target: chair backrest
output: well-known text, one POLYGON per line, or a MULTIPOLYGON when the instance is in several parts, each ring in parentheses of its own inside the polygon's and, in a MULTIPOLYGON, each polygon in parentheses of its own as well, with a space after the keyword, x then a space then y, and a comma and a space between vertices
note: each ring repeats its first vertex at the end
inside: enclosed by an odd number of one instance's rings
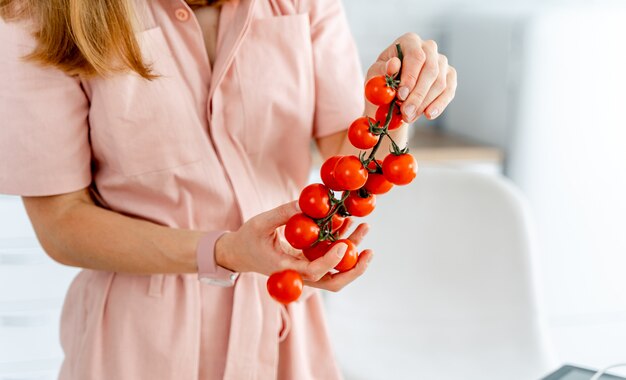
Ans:
POLYGON ((337 356, 348 379, 529 380, 537 379, 551 370, 553 362, 537 307, 532 260, 535 248, 531 221, 526 204, 518 190, 503 178, 462 171, 439 170, 423 170, 411 185, 392 189, 391 193, 379 197, 376 211, 366 219, 372 229, 362 246, 374 249, 375 255, 368 271, 363 277, 340 292, 327 295, 328 320, 337 356))

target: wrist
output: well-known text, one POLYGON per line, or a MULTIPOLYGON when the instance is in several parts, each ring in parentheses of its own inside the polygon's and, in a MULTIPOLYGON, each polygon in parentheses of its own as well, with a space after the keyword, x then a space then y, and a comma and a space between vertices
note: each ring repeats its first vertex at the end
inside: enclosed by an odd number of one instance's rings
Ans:
POLYGON ((224 249, 223 242, 219 244, 219 248, 220 254, 217 253, 218 241, 223 235, 228 234, 228 231, 212 231, 203 235, 199 242, 196 250, 197 258, 198 278, 200 282, 211 285, 226 286, 233 286, 239 274, 230 270, 222 265, 228 265, 229 261, 224 259, 224 253, 229 252, 229 249, 224 249), (221 261, 217 261, 219 256, 221 261))
POLYGON ((232 236, 232 232, 226 232, 219 237, 215 242, 215 246, 214 250, 215 256, 215 260, 216 264, 228 270, 235 271, 235 266, 232 262, 230 252, 233 252, 229 247, 229 243, 232 236))

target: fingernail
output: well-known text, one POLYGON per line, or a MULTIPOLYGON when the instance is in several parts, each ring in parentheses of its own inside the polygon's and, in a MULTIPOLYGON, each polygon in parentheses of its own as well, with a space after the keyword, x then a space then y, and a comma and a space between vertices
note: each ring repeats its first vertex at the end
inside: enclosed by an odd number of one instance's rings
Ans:
POLYGON ((368 264, 372 261, 373 257, 373 255, 370 255, 370 256, 367 261, 367 265, 368 264))
POLYGON ((295 207, 298 212, 301 212, 301 209, 299 205, 299 201, 295 201, 295 207))
POLYGON ((409 104, 409 105, 405 107, 404 112, 405 115, 409 122, 410 121, 415 117, 415 115, 417 108, 414 104, 409 104))
POLYGON ((409 93, 409 89, 407 87, 403 86, 398 91, 398 95, 400 99, 401 100, 405 100, 409 93))
POLYGON ((337 256, 341 258, 343 257, 347 250, 347 245, 343 243, 342 242, 336 251, 337 256))
POLYGON ((439 110, 436 108, 434 108, 429 111, 429 115, 428 115, 431 119, 436 117, 439 113, 439 110))

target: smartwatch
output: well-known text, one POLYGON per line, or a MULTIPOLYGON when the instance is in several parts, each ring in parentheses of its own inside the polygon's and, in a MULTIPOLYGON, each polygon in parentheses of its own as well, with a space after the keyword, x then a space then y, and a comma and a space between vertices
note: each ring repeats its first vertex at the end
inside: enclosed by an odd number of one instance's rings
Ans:
POLYGON ((230 231, 213 231, 207 233, 200 238, 196 250, 198 273, 198 277, 199 281, 205 284, 227 287, 233 286, 239 274, 218 265, 215 260, 215 244, 218 238, 230 231))

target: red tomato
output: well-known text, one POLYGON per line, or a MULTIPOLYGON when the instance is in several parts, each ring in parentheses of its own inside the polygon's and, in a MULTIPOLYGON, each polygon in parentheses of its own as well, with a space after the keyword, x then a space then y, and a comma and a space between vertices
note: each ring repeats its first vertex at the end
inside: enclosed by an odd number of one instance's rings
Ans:
POLYGON ((337 213, 334 213, 331 219, 331 231, 332 233, 336 233, 343 225, 345 221, 345 217, 342 216, 337 213))
MULTIPOLYGON (((369 172, 367 181, 363 187, 370 193, 377 195, 387 193, 394 185, 386 179, 383 174, 369 172)), ((368 164, 368 168, 372 169, 376 169, 376 165, 373 161, 368 164)), ((381 166, 382 166, 382 161, 376 160, 381 166)))
POLYGON ((405 185, 411 182, 416 176, 418 169, 417 163, 414 157, 408 153, 398 155, 390 154, 385 157, 382 167, 384 177, 390 182, 397 185, 405 185))
POLYGON ((348 196, 344 203, 346 209, 351 215, 359 217, 363 217, 368 215, 375 209, 376 199, 375 195, 371 194, 366 198, 362 198, 357 191, 352 191, 348 196))
POLYGON ((344 272, 349 270, 353 268, 356 264, 358 259, 358 254, 357 249, 355 245, 351 240, 347 239, 339 239, 331 245, 334 245, 340 243, 344 243, 348 245, 348 247, 342 259, 335 267, 336 270, 340 272, 344 272))
POLYGON ((353 156, 344 156, 338 161, 334 171, 334 177, 341 190, 356 190, 362 187, 365 183, 368 176, 368 172, 362 164, 358 157, 351 155, 353 156))
POLYGON ((334 177, 334 172, 337 162, 344 156, 332 156, 325 161, 321 167, 320 176, 324 184, 329 188, 333 190, 342 190, 336 181, 334 177))
POLYGON ((322 240, 310 247, 308 247, 302 250, 304 255, 309 261, 313 261, 325 255, 325 254, 330 248, 333 242, 326 240, 322 240))
MULTIPOLYGON (((399 128, 403 124, 402 115, 400 108, 397 103, 394 107, 393 116, 392 114, 391 120, 388 127, 388 130, 393 130, 399 128)), ((380 127, 384 127, 390 106, 389 104, 385 104, 378 107, 375 117, 378 122, 380 123, 380 127)))
POLYGON ((312 219, 301 213, 300 213, 293 216, 287 221, 284 232, 286 240, 296 249, 301 249, 311 246, 317 239, 320 232, 320 228, 312 219))
POLYGON ((303 280, 300 274, 293 270, 288 269, 283 271, 272 274, 267 281, 267 289, 271 297, 282 304, 287 304, 296 300, 300 297, 303 287, 303 280))
POLYGON ((375 146, 378 141, 380 136, 375 135, 370 132, 370 121, 373 125, 375 122, 375 120, 368 117, 360 117, 353 122, 350 126, 348 132, 348 138, 352 145, 359 149, 369 149, 375 146))
POLYGON ((396 90, 393 88, 388 86, 386 77, 382 75, 378 76, 375 76, 371 78, 366 82, 365 87, 365 95, 367 100, 374 104, 379 106, 384 104, 388 104, 395 98, 396 94, 396 90))
POLYGON ((303 213, 314 219, 320 219, 325 217, 329 214, 331 207, 329 193, 329 189, 322 184, 312 184, 305 187, 302 191, 299 198, 299 206, 303 213))

